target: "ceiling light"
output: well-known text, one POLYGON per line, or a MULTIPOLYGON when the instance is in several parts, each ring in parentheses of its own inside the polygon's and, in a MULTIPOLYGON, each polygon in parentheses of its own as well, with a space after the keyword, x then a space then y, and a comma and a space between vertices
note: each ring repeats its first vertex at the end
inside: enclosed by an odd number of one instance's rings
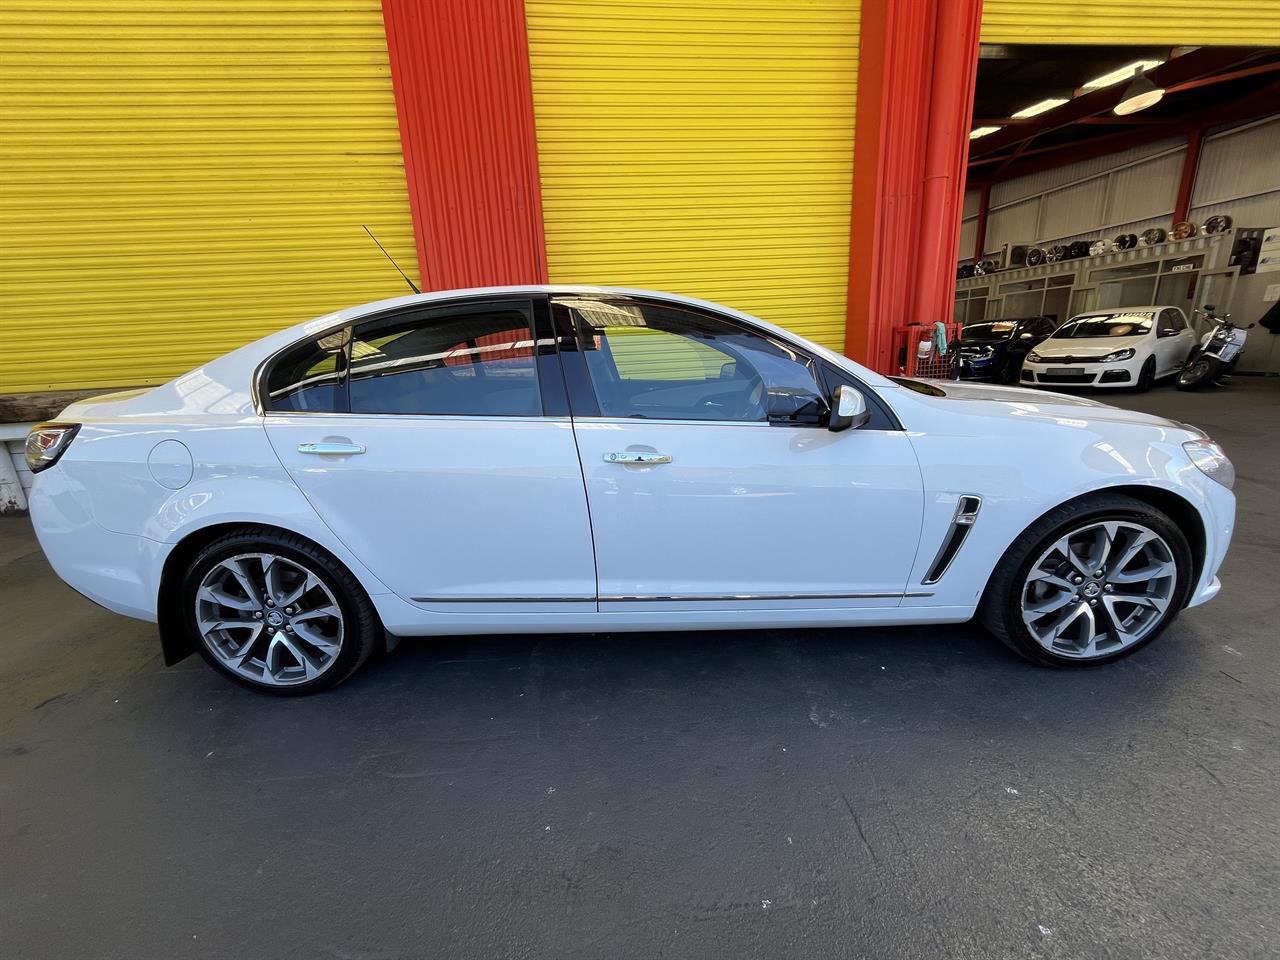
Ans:
POLYGON ((1016 119, 1024 119, 1036 116, 1069 102, 1069 98, 1051 98, 1040 101, 1011 115, 1016 119))
POLYGON ((1123 66, 1090 80, 1081 86, 1080 91, 1090 91, 1104 88, 1116 84, 1133 76, 1136 70, 1150 70, 1166 61, 1160 60, 1141 60, 1123 66))
POLYGON ((1113 109, 1114 114, 1121 116, 1126 116, 1148 108, 1156 104, 1163 98, 1165 91, 1156 85, 1144 75, 1144 70, 1140 67, 1135 70, 1135 77, 1124 93, 1120 101, 1113 109))
POLYGON ((969 137, 971 140, 981 138, 1004 128, 997 126, 983 126, 971 130, 969 137))

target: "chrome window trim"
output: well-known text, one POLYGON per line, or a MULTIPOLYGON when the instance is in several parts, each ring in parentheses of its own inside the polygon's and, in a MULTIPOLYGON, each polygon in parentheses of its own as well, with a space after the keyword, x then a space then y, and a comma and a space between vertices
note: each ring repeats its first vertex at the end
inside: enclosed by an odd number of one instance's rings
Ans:
POLYGON ((516 424, 526 424, 532 422, 551 422, 572 423, 571 418, 566 415, 547 415, 527 416, 472 414, 405 414, 383 413, 352 413, 309 411, 268 411, 261 415, 264 420, 271 421, 283 418, 302 417, 353 418, 374 420, 417 421, 459 421, 468 422, 478 420, 508 422, 516 424))
POLYGON ((602 602, 715 602, 768 600, 781 601, 833 600, 922 598, 934 596, 932 592, 907 592, 829 593, 794 594, 776 593, 754 593, 727 595, 614 595, 567 597, 411 597, 412 602, 419 603, 543 603, 602 602))
MULTIPOLYGON (((302 344, 325 337, 347 328, 354 329, 357 325, 419 309, 441 309, 464 304, 475 304, 516 300, 528 300, 531 306, 541 297, 545 298, 551 295, 545 292, 531 292, 526 294, 515 293, 507 294, 483 293, 440 299, 430 299, 404 305, 380 312, 372 312, 349 318, 312 332, 278 349, 266 357, 255 367, 250 384, 250 396, 256 415, 263 417, 273 413, 294 413, 290 411, 267 411, 262 401, 261 385, 264 380, 268 369, 282 354, 302 344)), ((342 414, 328 413, 323 415, 337 416, 342 414)))

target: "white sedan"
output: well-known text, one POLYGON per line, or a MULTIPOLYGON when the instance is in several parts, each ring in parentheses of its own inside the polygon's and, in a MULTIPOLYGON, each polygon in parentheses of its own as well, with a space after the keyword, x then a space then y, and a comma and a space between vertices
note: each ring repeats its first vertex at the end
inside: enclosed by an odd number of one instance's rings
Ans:
POLYGON ((1197 340, 1181 309, 1169 305, 1095 311, 1072 317, 1027 355, 1021 374, 1021 383, 1099 387, 1127 387, 1147 391, 1155 380, 1176 374, 1197 340))
POLYGON ((224 675, 256 689, 293 695, 332 686, 397 637, 501 632, 608 631, 960 623, 976 615, 1013 650, 1040 664, 1074 666, 1113 661, 1153 639, 1181 609, 1213 598, 1234 521, 1233 470, 1221 448, 1194 427, 1085 400, 1013 388, 889 379, 745 313, 684 297, 612 288, 519 287, 417 295, 350 309, 268 336, 159 387, 84 400, 30 434, 26 452, 35 476, 30 509, 41 544, 58 575, 87 597, 121 614, 157 622, 166 663, 197 650, 224 675))

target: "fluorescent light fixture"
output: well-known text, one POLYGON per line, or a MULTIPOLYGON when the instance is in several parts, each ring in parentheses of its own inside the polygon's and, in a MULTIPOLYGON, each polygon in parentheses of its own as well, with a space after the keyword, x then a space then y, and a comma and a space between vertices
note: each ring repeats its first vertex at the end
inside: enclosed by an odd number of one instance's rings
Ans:
POLYGON ((981 138, 998 131, 1003 128, 999 126, 983 126, 971 130, 969 137, 971 140, 981 138))
POLYGON ((1136 70, 1140 69, 1144 71, 1149 70, 1165 62, 1164 60, 1140 60, 1123 66, 1090 80, 1081 86, 1081 91, 1090 91, 1104 88, 1119 83, 1132 77, 1136 70))
POLYGON ((1058 107, 1068 102, 1070 98, 1050 98, 1041 101, 1012 114, 1012 117, 1016 119, 1024 119, 1036 116, 1058 107))
POLYGON ((1113 113, 1119 116, 1126 116, 1148 108, 1156 104, 1163 98, 1165 90, 1156 86, 1144 73, 1141 67, 1136 69, 1134 78, 1120 100, 1113 109, 1113 113))

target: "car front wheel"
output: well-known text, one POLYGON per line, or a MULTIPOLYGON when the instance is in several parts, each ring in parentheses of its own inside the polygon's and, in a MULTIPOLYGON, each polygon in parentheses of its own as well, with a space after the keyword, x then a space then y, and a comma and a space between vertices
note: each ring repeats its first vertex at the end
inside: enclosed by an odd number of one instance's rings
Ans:
POLYGON ((1168 516, 1146 503, 1124 495, 1102 494, 1059 507, 1032 525, 1010 546, 988 586, 979 615, 992 634, 1022 656, 1039 664, 1071 667, 1104 663, 1128 655, 1155 638, 1186 603, 1194 567, 1187 538, 1168 516))
POLYGON ((215 540, 198 553, 189 566, 181 588, 187 627, 203 657, 222 674, 253 689, 280 695, 300 695, 330 688, 350 676, 370 655, 382 634, 380 624, 368 596, 353 575, 332 555, 303 538, 260 527, 232 533, 215 540))
POLYGON ((1156 362, 1154 357, 1149 357, 1141 369, 1141 370, 1136 386, 1137 392, 1146 392, 1150 390, 1154 382, 1156 370, 1156 362))

